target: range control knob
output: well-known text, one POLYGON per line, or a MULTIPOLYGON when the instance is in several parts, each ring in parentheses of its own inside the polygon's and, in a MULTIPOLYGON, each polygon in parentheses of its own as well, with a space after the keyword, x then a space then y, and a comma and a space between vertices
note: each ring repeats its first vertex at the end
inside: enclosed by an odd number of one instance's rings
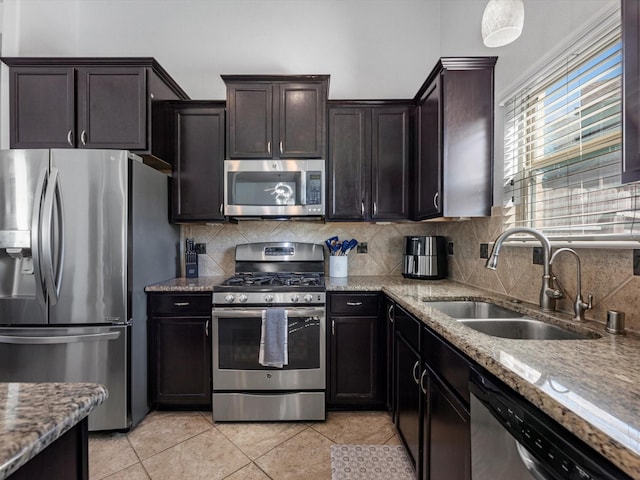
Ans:
POLYGON ((294 303, 297 303, 299 301, 299 297, 298 295, 294 295, 291 297, 291 301, 294 303))
POLYGON ((267 303, 272 303, 274 299, 274 296, 269 294, 264 297, 264 301, 267 303))
POLYGON ((224 299, 226 303, 232 303, 234 300, 234 296, 230 294, 229 294, 225 296, 224 299))
POLYGON ((239 297, 239 301, 242 303, 246 303, 248 298, 247 295, 241 294, 239 297))
POLYGON ((314 297, 310 294, 306 294, 305 296, 304 294, 303 300, 307 303, 308 303, 312 302, 313 298, 314 297))

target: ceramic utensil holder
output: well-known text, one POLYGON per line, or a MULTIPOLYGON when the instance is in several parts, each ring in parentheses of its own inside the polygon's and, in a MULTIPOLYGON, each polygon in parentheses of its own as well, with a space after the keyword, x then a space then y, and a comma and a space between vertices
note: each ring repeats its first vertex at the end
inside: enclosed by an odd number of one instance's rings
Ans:
POLYGON ((339 278, 348 276, 348 256, 329 256, 329 276, 339 278))

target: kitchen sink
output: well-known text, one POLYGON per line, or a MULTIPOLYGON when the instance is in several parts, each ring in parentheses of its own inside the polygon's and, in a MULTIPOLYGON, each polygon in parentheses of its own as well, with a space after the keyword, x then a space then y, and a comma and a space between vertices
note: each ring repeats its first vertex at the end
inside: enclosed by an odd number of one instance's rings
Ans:
POLYGON ((514 339, 537 340, 583 340, 593 338, 587 335, 575 332, 537 320, 525 317, 511 319, 458 319, 459 322, 471 328, 487 335, 504 338, 514 339))
POLYGON ((455 319, 479 319, 502 318, 511 318, 522 317, 523 315, 514 311, 488 302, 478 301, 433 301, 423 300, 433 308, 455 319))
POLYGON ((491 336, 514 339, 539 340, 578 340, 600 337, 594 334, 590 336, 572 331, 528 317, 515 311, 485 301, 431 301, 424 299, 429 306, 455 319, 459 322, 477 331, 491 336))

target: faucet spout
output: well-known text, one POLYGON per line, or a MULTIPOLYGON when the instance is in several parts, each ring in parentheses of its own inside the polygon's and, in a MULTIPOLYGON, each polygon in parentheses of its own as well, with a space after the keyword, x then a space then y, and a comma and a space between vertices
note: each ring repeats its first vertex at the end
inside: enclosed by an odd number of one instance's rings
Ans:
POLYGON ((574 303, 574 320, 579 321, 584 321, 585 310, 592 308, 593 295, 589 294, 587 303, 584 302, 582 297, 581 282, 581 263, 579 255, 572 248, 561 248, 553 253, 550 260, 550 266, 559 254, 565 252, 573 254, 576 259, 577 274, 576 285, 576 297, 574 303))
POLYGON ((555 310, 556 302, 556 298, 562 298, 562 293, 553 287, 553 280, 551 262, 551 245, 549 239, 539 231, 535 229, 527 227, 517 227, 504 231, 496 240, 492 252, 487 261, 485 266, 490 269, 495 270, 497 266, 499 253, 505 240, 512 235, 520 233, 525 233, 530 235, 537 239, 541 244, 543 249, 543 274, 539 300, 540 306, 543 310, 555 310))

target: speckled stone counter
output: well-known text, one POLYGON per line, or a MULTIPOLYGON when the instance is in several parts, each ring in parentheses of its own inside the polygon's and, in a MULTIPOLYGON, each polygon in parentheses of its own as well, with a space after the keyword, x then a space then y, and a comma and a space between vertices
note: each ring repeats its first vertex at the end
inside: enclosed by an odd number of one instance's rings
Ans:
POLYGON ((202 276, 204 277, 192 278, 184 278, 184 277, 172 279, 145 287, 145 292, 203 292, 212 291, 214 286, 220 285, 227 277, 219 276, 202 276))
MULTIPOLYGON (((640 337, 633 335, 617 336, 606 333, 602 324, 588 321, 578 325, 565 314, 547 315, 535 305, 527 303, 513 303, 510 298, 447 280, 434 281, 405 279, 401 276, 352 276, 345 279, 326 277, 327 291, 382 291, 468 356, 472 360, 501 380, 631 476, 640 479, 640 367, 640 337), (525 314, 594 337, 586 340, 515 340, 488 336, 472 329, 431 307, 424 300, 486 300, 525 314)), ((200 279, 178 279, 150 287, 146 291, 207 291, 223 279, 218 277, 205 277, 200 279)))
POLYGON ((107 398, 107 389, 102 385, 82 383, 0 383, 0 476, 3 480, 13 473, 84 418, 107 398))

